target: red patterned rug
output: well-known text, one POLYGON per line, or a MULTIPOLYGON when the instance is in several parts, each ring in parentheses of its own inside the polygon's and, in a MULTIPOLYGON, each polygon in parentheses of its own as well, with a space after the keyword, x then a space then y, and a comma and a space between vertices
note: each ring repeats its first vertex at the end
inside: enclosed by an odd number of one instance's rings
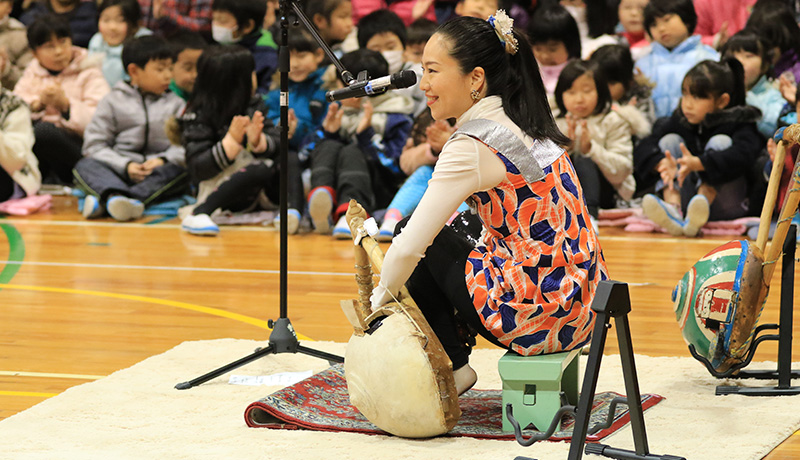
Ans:
MULTIPOLYGON (((247 426, 283 429, 304 429, 324 431, 340 431, 370 434, 387 434, 368 421, 349 401, 343 366, 339 364, 291 386, 285 388, 249 405, 244 413, 247 426)), ((501 390, 470 390, 459 398, 462 415, 458 423, 446 436, 466 436, 486 439, 513 440, 515 435, 502 432, 501 390)), ((611 400, 621 395, 612 392, 596 393, 592 410, 590 426, 606 420, 611 400)), ((627 406, 620 405, 616 408, 613 426, 587 437, 587 441, 597 441, 625 426, 629 421, 627 406)), ((565 415, 562 421, 562 430, 553 434, 549 441, 565 441, 570 439, 574 422, 572 415, 565 415)), ((642 397, 642 405, 645 410, 664 400, 662 396, 645 393, 642 397)), ((538 432, 526 429, 523 434, 527 437, 538 432)))

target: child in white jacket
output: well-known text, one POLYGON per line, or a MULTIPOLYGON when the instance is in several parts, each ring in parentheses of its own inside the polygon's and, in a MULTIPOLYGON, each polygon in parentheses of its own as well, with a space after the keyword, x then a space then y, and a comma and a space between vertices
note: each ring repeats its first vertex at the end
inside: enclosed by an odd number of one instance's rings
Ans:
POLYGON ((569 148, 570 156, 586 197, 587 207, 592 218, 597 219, 599 208, 614 208, 618 197, 624 200, 631 199, 635 190, 635 181, 632 174, 633 168, 631 125, 614 111, 610 110, 611 98, 605 77, 590 62, 573 60, 561 72, 555 91, 555 97, 560 113, 556 121, 560 129, 573 141, 569 148))
POLYGON ((29 108, 22 99, 14 95, 6 89, 0 87, 0 201, 6 201, 10 199, 36 195, 41 185, 41 177, 37 159, 33 153, 34 135, 29 108))

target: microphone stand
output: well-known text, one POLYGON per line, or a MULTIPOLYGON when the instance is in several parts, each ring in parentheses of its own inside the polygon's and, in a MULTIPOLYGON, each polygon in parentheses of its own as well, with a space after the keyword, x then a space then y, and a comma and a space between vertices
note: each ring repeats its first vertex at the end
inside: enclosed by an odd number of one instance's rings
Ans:
POLYGON ((288 315, 287 300, 287 266, 288 230, 287 225, 288 191, 288 78, 290 57, 288 46, 289 13, 293 11, 296 17, 295 26, 298 19, 303 23, 337 69, 343 81, 349 86, 359 82, 344 67, 298 5, 296 0, 280 0, 279 6, 280 14, 279 64, 280 80, 280 122, 281 132, 279 153, 280 179, 280 315, 276 321, 269 319, 268 324, 272 329, 267 347, 257 349, 251 354, 187 382, 178 383, 175 388, 180 390, 192 388, 266 355, 282 353, 301 353, 327 360, 331 363, 341 363, 345 361, 342 357, 306 347, 300 345, 288 315))

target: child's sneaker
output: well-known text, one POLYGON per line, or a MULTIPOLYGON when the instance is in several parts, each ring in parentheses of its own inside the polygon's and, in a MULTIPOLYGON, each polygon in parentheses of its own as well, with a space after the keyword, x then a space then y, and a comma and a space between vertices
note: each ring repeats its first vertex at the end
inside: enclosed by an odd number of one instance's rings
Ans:
MULTIPOLYGON (((298 231, 302 217, 299 211, 295 209, 287 209, 287 234, 296 234, 298 231)), ((280 230, 280 215, 277 215, 273 221, 273 224, 276 229, 280 230)))
POLYGON ((190 215, 184 218, 181 225, 182 230, 194 235, 215 236, 219 233, 219 228, 217 224, 213 222, 213 221, 208 214, 199 214, 197 215, 190 215))
POLYGON ((395 219, 391 218, 385 218, 379 230, 376 240, 380 242, 388 242, 392 241, 394 234, 395 229, 399 221, 395 219))
POLYGON ((665 202, 653 194, 646 194, 642 201, 642 208, 645 216, 656 224, 665 229, 672 235, 676 236, 680 236, 684 235, 684 222, 681 216, 680 210, 675 206, 665 202))
POLYGON ((342 215, 337 222, 333 230, 333 234, 334 238, 339 239, 348 239, 353 238, 348 224, 345 215, 342 215))
POLYGON ((686 236, 697 236, 699 233, 701 228, 708 222, 710 211, 710 206, 706 196, 699 194, 693 197, 689 202, 687 206, 686 222, 682 233, 686 236))
POLYGON ((86 196, 83 202, 83 207, 81 212, 84 218, 89 219, 101 217, 104 213, 104 210, 100 203, 99 199, 95 196, 90 194, 86 196))
POLYGON ((142 202, 138 200, 118 195, 116 195, 109 198, 106 205, 109 215, 116 220, 121 222, 133 220, 140 218, 143 214, 144 206, 142 202))
POLYGON ((309 213, 315 232, 326 234, 330 232, 331 222, 331 213, 333 209, 333 195, 329 187, 318 187, 310 192, 308 201, 309 213))

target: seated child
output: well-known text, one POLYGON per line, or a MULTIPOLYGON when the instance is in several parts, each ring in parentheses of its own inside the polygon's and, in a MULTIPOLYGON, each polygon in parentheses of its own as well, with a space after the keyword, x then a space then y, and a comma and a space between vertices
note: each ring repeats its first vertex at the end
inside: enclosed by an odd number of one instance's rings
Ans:
POLYGON ((122 60, 131 82, 121 81, 101 100, 93 117, 86 129, 83 151, 85 157, 76 164, 74 172, 76 185, 88 193, 81 212, 86 219, 100 217, 107 213, 118 222, 141 218, 145 205, 183 192, 188 184, 183 148, 171 145, 165 131, 166 120, 182 113, 184 103, 178 96, 168 91, 172 73, 173 51, 163 38, 151 36, 144 36, 127 41, 122 52, 122 60))
POLYGON ((36 195, 41 186, 41 174, 38 168, 38 161, 32 151, 34 143, 34 136, 29 109, 23 100, 4 88, 0 88, 0 202, 18 198, 36 195))
POLYGON ((199 33, 190 31, 181 31, 170 37, 169 42, 172 47, 175 58, 175 62, 173 68, 173 76, 170 86, 170 90, 186 102, 190 98, 195 82, 197 75, 197 62, 207 44, 199 33))
POLYGON ((621 30, 619 34, 626 42, 629 48, 634 61, 640 58, 649 51, 649 41, 646 35, 644 27, 644 9, 650 0, 620 0, 618 10, 619 23, 621 30))
POLYGON ((417 75, 417 83, 411 87, 395 90, 396 93, 401 94, 411 99, 415 103, 413 115, 421 113, 426 107, 426 99, 423 91, 419 90, 419 82, 422 76, 422 70, 421 65, 404 61, 404 56, 406 45, 406 29, 401 19, 394 13, 388 10, 377 10, 364 17, 359 21, 357 35, 360 48, 380 52, 389 65, 389 74, 393 74, 403 70, 413 70, 417 75))
POLYGON ((134 0, 104 0, 99 7, 98 32, 91 38, 88 48, 90 55, 97 55, 103 58, 102 70, 107 82, 112 87, 127 76, 121 58, 123 43, 126 39, 151 34, 150 30, 139 27, 141 12, 138 2, 134 0))
MULTIPOLYGON (((267 110, 261 97, 255 94, 255 62, 250 52, 238 46, 213 46, 203 52, 197 64, 198 76, 185 113, 180 120, 182 142, 186 150, 186 163, 192 181, 198 188, 197 203, 182 222, 182 230, 195 235, 218 235, 219 228, 210 217, 219 210, 242 211, 258 208, 264 196, 275 204, 280 198, 279 165, 276 160, 280 139, 280 132, 264 114, 267 110)), ((287 223, 288 233, 296 233, 299 226, 302 206, 302 192, 289 189, 287 223)), ((291 183, 300 183, 297 166, 290 163, 288 173, 291 183)), ((293 130, 290 116, 289 137, 293 130)))
MULTIPOLYGON (((333 233, 335 238, 349 238, 350 232, 344 217, 350 198, 356 199, 368 213, 386 206, 394 195, 405 176, 397 162, 411 130, 413 103, 405 96, 390 91, 383 94, 362 99, 352 98, 341 101, 341 108, 336 104, 330 104, 321 130, 316 133, 315 146, 311 154, 311 190, 309 196, 309 213, 316 232, 329 233, 331 212, 337 220, 333 233)), ((388 65, 380 53, 366 49, 360 49, 342 56, 342 64, 355 74, 366 69, 370 78, 379 78, 388 75, 388 65)))
POLYGON ((634 65, 630 50, 625 45, 606 45, 596 50, 589 59, 604 75, 608 84, 612 102, 612 109, 629 123, 633 129, 632 133, 638 140, 650 134, 655 117, 655 110, 650 96, 652 91, 652 84, 643 74, 634 72, 634 65))
POLYGON ((730 38, 722 49, 723 56, 727 58, 735 58, 740 61, 744 69, 744 74, 746 94, 746 103, 757 108, 761 111, 761 117, 758 122, 759 130, 764 137, 768 139, 772 138, 777 128, 778 119, 786 103, 779 90, 774 87, 768 76, 771 62, 771 51, 760 37, 751 31, 744 30, 737 33, 730 38))
POLYGON ((91 38, 97 31, 97 2, 93 0, 43 0, 32 2, 31 7, 20 16, 20 21, 28 27, 36 20, 44 16, 54 16, 66 20, 72 33, 72 41, 75 46, 86 48, 91 38))
POLYGON ((39 161, 39 166, 44 178, 68 183, 72 183, 72 169, 81 158, 82 136, 95 111, 97 104, 110 90, 100 69, 87 59, 87 50, 72 46, 70 27, 65 19, 57 16, 43 16, 32 23, 27 30, 28 41, 36 59, 28 66, 15 87, 14 93, 26 101, 31 110, 36 141, 33 150, 39 161))
POLYGON ((18 20, 9 16, 14 4, 13 0, 2 0, 0 4, 0 48, 5 49, 5 53, 0 52, 0 80, 2 87, 8 90, 12 90, 22 74, 25 68, 33 59, 33 55, 28 45, 25 26, 18 20))
POLYGON ((420 18, 410 24, 406 29, 407 35, 406 45, 403 58, 405 62, 421 65, 424 48, 427 42, 433 34, 438 26, 436 22, 424 18, 420 18))
MULTIPOLYGON (((323 87, 322 76, 326 69, 319 66, 324 57, 323 51, 311 35, 303 27, 296 27, 289 32, 287 45, 290 53, 289 90, 289 108, 292 109, 297 119, 297 126, 289 145, 293 155, 303 147, 304 142, 311 132, 322 124, 328 105, 323 87)), ((276 88, 266 95, 265 101, 269 111, 267 117, 278 126, 280 120, 280 89, 276 88)))
POLYGON ((682 82, 683 92, 680 106, 669 119, 658 122, 650 136, 640 142, 634 152, 635 172, 643 188, 656 183, 656 190, 661 192, 663 199, 651 194, 645 195, 642 204, 645 215, 673 235, 696 236, 707 221, 735 219, 747 215, 748 205, 749 173, 764 143, 756 124, 760 115, 759 109, 745 105, 743 66, 735 59, 728 59, 721 63, 714 61, 703 61, 689 71, 682 82))
POLYGON ((716 60, 720 57, 714 49, 702 43, 700 35, 692 35, 697 21, 692 0, 651 0, 645 9, 645 28, 653 38, 650 52, 636 62, 636 66, 655 84, 652 98, 655 105, 656 118, 669 116, 678 105, 681 95, 681 83, 687 71, 699 62, 707 59, 716 60))
POLYGON ((615 208, 618 196, 625 201, 631 199, 635 190, 633 171, 631 125, 611 108, 611 96, 604 75, 597 67, 586 61, 574 60, 569 62, 562 72, 556 87, 555 97, 559 112, 556 122, 560 130, 573 141, 568 149, 574 167, 585 193, 587 208, 592 219, 597 220, 599 208, 615 208))
MULTIPOLYGON (((315 26, 323 39, 331 48, 336 56, 339 58, 346 52, 345 42, 354 30, 354 23, 352 13, 352 5, 350 0, 309 0, 306 2, 305 13, 315 26)), ((322 65, 331 64, 326 58, 322 65)))
POLYGON ((574 19, 565 8, 559 5, 540 8, 536 11, 531 19, 528 30, 529 38, 542 78, 548 97, 553 96, 560 73, 570 59, 581 59, 581 43, 577 25, 574 19))
POLYGON ((277 70, 278 64, 277 46, 270 32, 261 28, 266 12, 266 3, 262 0, 214 0, 212 7, 212 35, 216 42, 223 45, 238 44, 251 52, 255 60, 255 65, 257 80, 257 91, 264 94, 269 91, 273 73, 277 70))
POLYGON ((582 59, 587 59, 599 47, 610 44, 618 44, 619 40, 615 33, 615 27, 618 21, 618 9, 616 1, 600 0, 561 0, 560 4, 573 16, 577 24, 581 41, 582 59))

